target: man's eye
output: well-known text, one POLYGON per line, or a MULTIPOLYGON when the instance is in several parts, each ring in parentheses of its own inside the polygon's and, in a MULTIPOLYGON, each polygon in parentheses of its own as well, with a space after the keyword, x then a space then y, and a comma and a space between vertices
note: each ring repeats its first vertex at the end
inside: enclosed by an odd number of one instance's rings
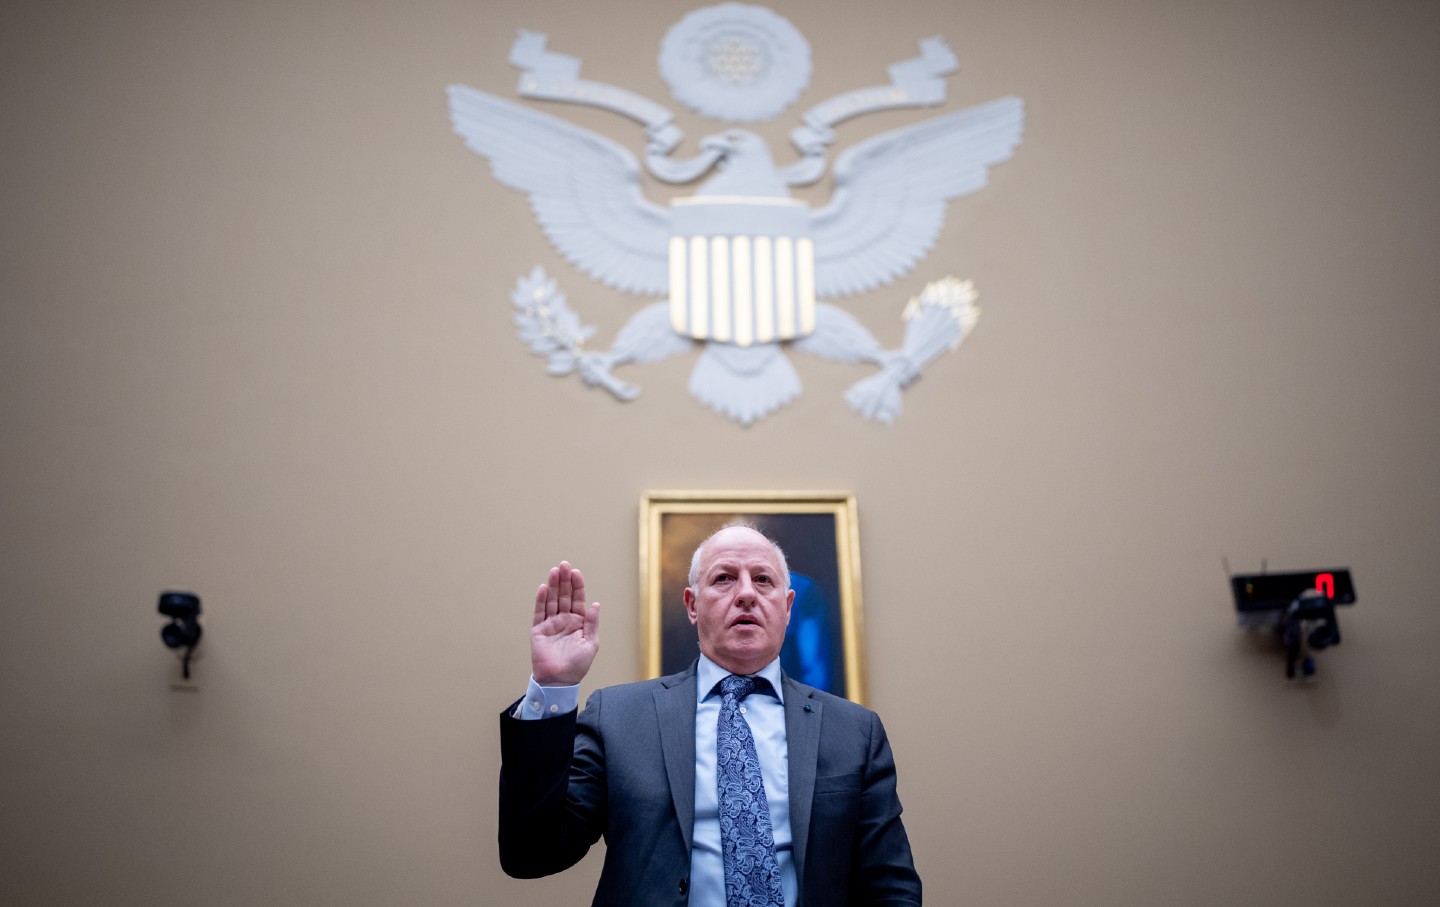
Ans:
POLYGON ((769 575, 762 574, 757 576, 755 581, 758 583, 769 584, 770 580, 769 575))

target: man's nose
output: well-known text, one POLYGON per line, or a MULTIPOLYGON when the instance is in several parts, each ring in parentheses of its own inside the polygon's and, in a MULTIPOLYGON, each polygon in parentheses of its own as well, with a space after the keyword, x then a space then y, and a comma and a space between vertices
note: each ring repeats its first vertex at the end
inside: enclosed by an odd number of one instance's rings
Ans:
POLYGON ((759 600, 752 581, 748 573, 741 573, 737 590, 737 602, 752 604, 759 600))

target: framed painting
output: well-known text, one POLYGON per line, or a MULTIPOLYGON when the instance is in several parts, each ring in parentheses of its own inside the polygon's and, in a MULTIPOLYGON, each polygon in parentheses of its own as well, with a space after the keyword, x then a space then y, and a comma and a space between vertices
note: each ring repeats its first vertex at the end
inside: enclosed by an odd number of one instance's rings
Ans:
POLYGON ((844 493, 788 492, 651 491, 642 496, 640 512, 640 560, 642 603, 642 653, 645 678, 683 671, 698 654, 696 631, 687 616, 683 600, 692 553, 714 531, 733 523, 750 524, 776 543, 784 552, 796 595, 781 657, 782 667, 793 679, 863 704, 864 696, 858 531, 855 497, 844 493))

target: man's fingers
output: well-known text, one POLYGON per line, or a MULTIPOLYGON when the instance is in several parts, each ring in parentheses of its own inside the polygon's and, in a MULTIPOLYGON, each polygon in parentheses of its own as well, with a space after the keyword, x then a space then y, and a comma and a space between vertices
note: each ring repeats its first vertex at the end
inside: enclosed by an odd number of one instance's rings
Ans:
POLYGON ((558 613, 563 614, 570 612, 573 608, 572 601, 572 569, 568 561, 562 561, 557 569, 558 573, 558 596, 557 609, 558 613))
POLYGON ((584 578, 579 570, 571 567, 568 561, 562 561, 559 565, 550 569, 546 583, 539 586, 536 595, 534 614, 534 625, 557 615, 575 614, 584 620, 587 630, 593 625, 586 602, 584 578))
POLYGON ((546 588, 545 617, 553 616, 558 612, 559 582, 559 567, 552 567, 548 574, 546 588))
POLYGON ((598 646, 598 628, 600 612, 600 602, 594 602, 589 605, 585 612, 584 627, 584 635, 598 646))
POLYGON ((583 576, 578 569, 571 569, 571 586, 572 590, 571 611, 584 616, 586 608, 585 588, 583 576))

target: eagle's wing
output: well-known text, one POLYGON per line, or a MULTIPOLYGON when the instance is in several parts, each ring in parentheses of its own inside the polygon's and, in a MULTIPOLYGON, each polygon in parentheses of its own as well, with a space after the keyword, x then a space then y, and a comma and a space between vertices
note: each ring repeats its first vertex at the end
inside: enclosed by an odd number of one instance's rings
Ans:
POLYGON ((497 181, 528 194, 534 211, 548 239, 564 257, 583 272, 608 285, 624 291, 654 296, 668 293, 669 211, 645 198, 640 190, 640 171, 635 157, 616 142, 560 119, 465 86, 451 85, 448 90, 453 128, 469 148, 488 160, 497 181))
POLYGON ((903 276, 928 252, 943 225, 947 200, 975 192, 986 184, 988 167, 1008 159, 1021 138, 1024 108, 1020 98, 1007 97, 878 135, 845 151, 835 164, 836 191, 831 203, 812 212, 811 233, 814 244, 817 296, 832 297, 863 292, 903 276))

